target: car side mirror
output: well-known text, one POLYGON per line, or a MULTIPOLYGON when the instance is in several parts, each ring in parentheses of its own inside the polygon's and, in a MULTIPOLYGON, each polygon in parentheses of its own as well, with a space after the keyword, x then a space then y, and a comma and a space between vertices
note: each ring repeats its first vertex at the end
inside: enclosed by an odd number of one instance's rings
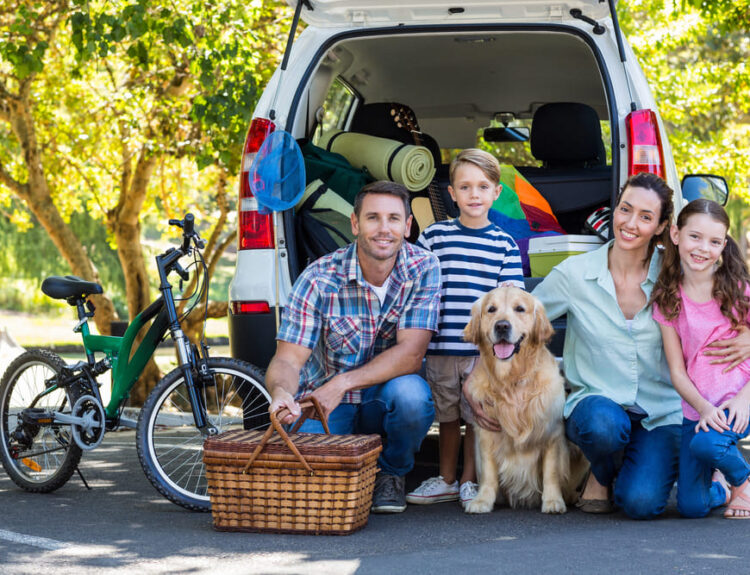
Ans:
POLYGON ((709 174, 690 174, 683 177, 681 185, 683 198, 688 202, 699 198, 703 198, 717 202, 722 206, 726 204, 729 194, 729 189, 726 181, 723 177, 709 174))

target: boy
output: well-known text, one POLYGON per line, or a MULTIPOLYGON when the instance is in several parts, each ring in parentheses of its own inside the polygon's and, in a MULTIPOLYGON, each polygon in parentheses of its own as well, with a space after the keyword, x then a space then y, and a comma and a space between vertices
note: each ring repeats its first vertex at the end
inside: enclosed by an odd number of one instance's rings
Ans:
POLYGON ((440 476, 427 479, 406 497, 407 503, 426 504, 460 500, 463 506, 473 499, 477 490, 474 462, 474 435, 471 410, 461 394, 462 383, 471 372, 478 355, 475 345, 463 341, 463 329, 469 320, 472 303, 485 293, 502 284, 524 287, 521 257, 517 246, 512 238, 488 219, 488 211, 501 192, 499 163, 491 154, 478 149, 465 149, 450 164, 449 176, 451 183, 448 190, 459 209, 459 218, 432 224, 420 234, 417 244, 435 253, 440 263, 441 279, 440 317, 437 334, 431 339, 426 356, 426 373, 432 392, 439 429, 440 476), (464 441, 464 464, 460 482, 455 478, 461 435, 459 415, 467 423, 464 441))

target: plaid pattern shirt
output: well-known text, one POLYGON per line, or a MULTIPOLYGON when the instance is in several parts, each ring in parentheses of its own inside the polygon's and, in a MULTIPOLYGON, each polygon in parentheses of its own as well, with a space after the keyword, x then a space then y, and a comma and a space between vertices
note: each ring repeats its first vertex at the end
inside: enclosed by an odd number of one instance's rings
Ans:
MULTIPOLYGON (((303 398, 338 374, 364 365, 376 355, 396 344, 396 332, 402 329, 420 329, 437 331, 439 309, 440 281, 438 260, 432 253, 407 242, 403 243, 389 279, 387 291, 382 306, 377 296, 364 280, 357 256, 355 242, 317 260, 307 267, 295 283, 286 306, 277 339, 306 347, 313 351, 301 372, 297 399, 303 398)), ((343 403, 359 403, 361 395, 359 389, 344 394, 343 403)))

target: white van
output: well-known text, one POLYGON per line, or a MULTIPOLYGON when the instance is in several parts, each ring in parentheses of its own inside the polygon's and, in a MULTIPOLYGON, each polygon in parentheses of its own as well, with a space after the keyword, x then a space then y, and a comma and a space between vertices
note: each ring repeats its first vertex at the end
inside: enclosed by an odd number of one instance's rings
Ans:
MULTIPOLYGON (((280 214, 275 235, 272 216, 259 213, 246 176, 253 158, 269 131, 283 128, 299 140, 328 141, 329 130, 358 131, 383 138, 398 128, 406 132, 406 143, 418 123, 417 141, 430 149, 436 169, 431 192, 416 192, 413 207, 420 227, 455 213, 445 189, 449 159, 460 149, 480 146, 494 152, 504 164, 510 163, 546 199, 567 234, 582 235, 586 217, 599 207, 612 205, 620 187, 630 174, 647 170, 663 177, 676 192, 675 205, 682 205, 682 190, 664 128, 643 72, 619 29, 613 0, 433 0, 429 1, 305 0, 290 3, 308 25, 287 51, 281 67, 269 82, 255 110, 245 145, 239 195, 239 253, 230 291, 229 328, 232 355, 265 369, 275 350, 275 308, 282 308, 293 283, 310 258, 291 209, 280 214), (277 261, 279 285, 275 283, 277 261)), ((723 204, 727 184, 705 176, 694 181, 700 190, 709 187, 723 204)), ((564 323, 557 326, 557 346, 561 346, 564 323)))

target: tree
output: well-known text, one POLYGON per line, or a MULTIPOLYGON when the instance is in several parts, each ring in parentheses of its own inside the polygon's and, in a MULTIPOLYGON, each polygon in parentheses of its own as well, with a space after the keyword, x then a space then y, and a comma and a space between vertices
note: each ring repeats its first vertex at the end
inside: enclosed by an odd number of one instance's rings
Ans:
MULTIPOLYGON (((3 134, 3 148, 0 152, 0 182, 25 204, 38 220, 70 266, 72 272, 90 281, 98 281, 98 274, 80 242, 67 224, 63 215, 53 199, 54 190, 49 181, 48 167, 45 163, 45 149, 48 142, 45 125, 52 120, 44 106, 35 106, 35 88, 44 67, 44 61, 49 49, 57 40, 57 36, 66 17, 66 1, 54 1, 42 3, 23 2, 6 6, 0 13, 0 55, 3 64, 0 68, 0 122, 4 122, 10 129, 3 134)), ((116 315, 111 301, 105 296, 98 296, 97 326, 102 333, 109 333, 109 324, 116 315)))
MULTIPOLYGON (((149 280, 143 255, 141 219, 159 211, 159 218, 179 217, 207 186, 215 185, 221 227, 228 221, 227 183, 240 164, 242 143, 260 83, 269 77, 278 56, 284 26, 277 20, 288 12, 275 3, 226 1, 218 2, 122 0, 112 1, 57 0, 53 2, 19 0, 0 10, 0 123, 0 142, 0 183, 27 206, 49 234, 75 274, 96 282, 96 270, 67 222, 71 213, 82 209, 104 222, 118 253, 125 279, 128 310, 131 319, 151 301, 149 280), (163 173, 182 176, 165 181, 163 173)), ((99 305, 97 326, 101 333, 109 333, 109 322, 117 316, 106 297, 99 305)), ((209 265, 214 262, 228 242, 225 230, 213 226, 209 265)))
POLYGON ((623 29, 640 61, 653 90, 668 132, 678 170, 682 173, 713 173, 727 178, 732 194, 728 209, 732 217, 734 237, 740 237, 750 215, 750 91, 750 70, 746 66, 750 53, 747 32, 750 27, 750 2, 746 0, 719 0, 711 2, 699 0, 628 0, 618 5, 623 29))

